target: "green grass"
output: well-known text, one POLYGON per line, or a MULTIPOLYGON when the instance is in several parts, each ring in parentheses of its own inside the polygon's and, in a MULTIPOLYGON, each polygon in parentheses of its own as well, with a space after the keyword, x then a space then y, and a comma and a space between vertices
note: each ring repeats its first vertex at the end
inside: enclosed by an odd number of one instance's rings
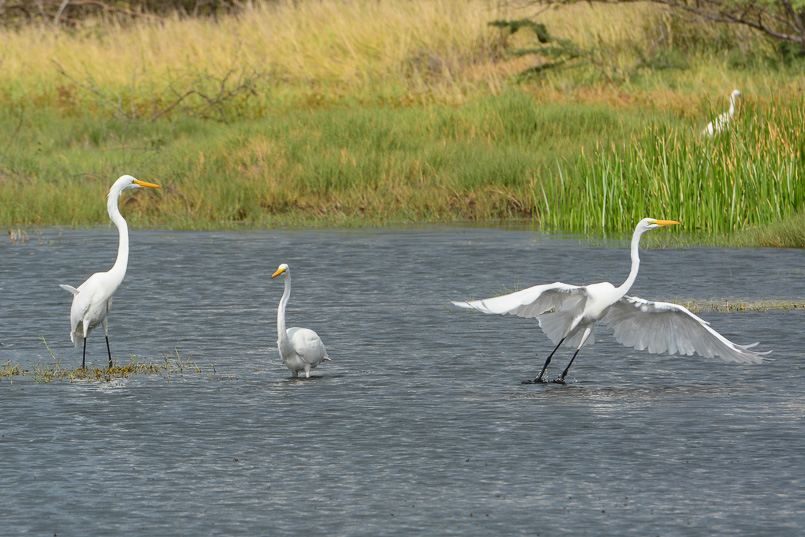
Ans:
POLYGON ((643 132, 631 136, 629 142, 597 150, 591 157, 581 156, 559 166, 561 181, 555 188, 546 192, 542 221, 554 228, 584 232, 629 231, 637 220, 649 215, 659 218, 673 218, 684 222, 686 231, 696 233, 723 234, 775 223, 798 214, 805 204, 805 140, 802 128, 805 117, 805 101, 801 98, 763 102, 751 101, 742 105, 729 130, 711 139, 701 136, 700 126, 654 119, 643 132), (550 210, 556 206, 565 207, 564 211, 550 210))
MULTIPOLYGON (((107 222, 104 197, 112 181, 125 172, 166 187, 163 192, 127 195, 121 201, 122 210, 132 225, 187 229, 288 225, 378 225, 414 222, 533 220, 543 228, 586 233, 630 232, 635 222, 647 216, 679 219, 687 232, 716 236, 777 223, 796 216, 804 204, 803 99, 749 100, 742 104, 730 131, 710 140, 699 135, 705 120, 691 122, 666 113, 616 109, 598 104, 537 104, 526 91, 512 89, 499 96, 483 98, 459 107, 417 106, 402 108, 337 107, 272 114, 259 120, 222 124, 189 118, 147 124, 107 118, 62 118, 36 109, 23 112, 24 127, 7 136, 4 166, 0 196, 0 224, 6 226, 90 225, 107 222)), ((6 110, 0 118, 7 130, 19 122, 6 110)), ((704 100, 702 116, 711 117, 704 100)))
MULTIPOLYGON (((165 186, 164 191, 125 193, 120 210, 133 226, 185 229, 289 226, 357 226, 408 223, 527 221, 541 228, 588 234, 625 234, 645 216, 678 219, 699 239, 729 244, 803 245, 803 59, 778 55, 773 44, 746 31, 699 24, 690 26, 653 5, 610 6, 578 4, 539 15, 554 35, 575 39, 593 58, 519 82, 516 73, 534 65, 536 57, 513 59, 505 51, 529 45, 522 35, 506 36, 487 24, 493 19, 527 16, 518 8, 476 0, 427 0, 415 3, 381 3, 358 0, 347 11, 339 1, 268 3, 246 16, 207 20, 170 18, 161 25, 139 24, 128 27, 97 20, 66 32, 35 26, 0 34, 0 46, 9 53, 0 62, 0 198, 0 226, 24 229, 31 226, 108 224, 104 199, 111 183, 124 172, 165 186), (236 86, 239 73, 256 73, 249 90, 223 103, 212 121, 179 108, 155 121, 147 120, 154 106, 164 109, 178 93, 194 88, 215 95, 217 84, 232 70, 227 87, 236 86), (731 132, 710 141, 698 135, 706 123, 727 107, 727 95, 736 86, 745 93, 731 132), (58 73, 54 59, 77 81, 105 93, 113 105, 58 73), (114 118, 122 110, 136 119, 114 118)), ((185 104, 204 102, 197 94, 185 104)))
POLYGON ((738 247, 747 246, 775 247, 780 248, 805 248, 805 213, 800 212, 791 216, 770 224, 749 229, 726 237, 722 237, 721 244, 738 247))
MULTIPOLYGON (((123 214, 135 225, 181 228, 196 228, 311 223, 324 224, 385 223, 526 218, 534 217, 533 184, 549 180, 553 164, 571 158, 591 137, 611 144, 642 129, 644 114, 617 112, 601 105, 538 105, 527 93, 514 89, 498 97, 485 98, 460 107, 422 106, 403 108, 342 107, 274 114, 258 120, 224 125, 186 118, 168 123, 134 123, 113 119, 61 118, 36 110, 26 111, 26 124, 11 141, 3 164, 14 173, 4 173, 0 219, 1 225, 90 225, 107 221, 103 199, 111 182, 124 172, 165 186, 163 193, 127 196, 121 201, 123 214)), ((12 126, 14 117, 0 115, 0 122, 12 126)))

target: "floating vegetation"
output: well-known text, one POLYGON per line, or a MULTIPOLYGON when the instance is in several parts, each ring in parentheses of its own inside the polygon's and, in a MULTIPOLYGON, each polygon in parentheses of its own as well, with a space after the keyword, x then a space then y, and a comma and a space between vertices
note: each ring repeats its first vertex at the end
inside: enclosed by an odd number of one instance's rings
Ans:
POLYGON ((135 375, 158 375, 168 380, 175 375, 208 375, 210 380, 231 380, 231 377, 221 377, 217 372, 213 364, 209 364, 209 368, 202 367, 190 358, 183 359, 177 351, 175 356, 166 356, 162 362, 155 363, 149 362, 141 362, 137 356, 130 356, 128 364, 120 364, 116 360, 111 368, 67 368, 63 367, 60 359, 56 358, 43 337, 43 341, 54 360, 49 362, 38 361, 35 366, 29 369, 13 363, 9 360, 0 366, 0 381, 7 378, 12 384, 14 379, 20 377, 33 377, 37 383, 47 383, 53 381, 84 381, 107 382, 120 379, 125 379, 135 375))
POLYGON ((694 313, 705 312, 720 312, 724 313, 739 312, 753 312, 773 310, 782 310, 805 309, 805 302, 798 302, 777 300, 736 301, 732 302, 728 300, 700 300, 695 299, 686 301, 675 301, 676 304, 682 305, 694 313))

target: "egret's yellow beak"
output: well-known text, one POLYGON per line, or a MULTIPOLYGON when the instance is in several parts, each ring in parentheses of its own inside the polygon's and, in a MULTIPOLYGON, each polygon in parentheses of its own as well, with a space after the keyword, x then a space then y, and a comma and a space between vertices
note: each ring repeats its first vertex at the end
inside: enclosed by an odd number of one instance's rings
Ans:
POLYGON ((282 267, 283 268, 279 268, 271 277, 271 279, 272 279, 282 274, 286 271, 286 268, 282 267))
POLYGON ((659 226, 676 225, 681 224, 681 223, 677 221, 667 220, 655 220, 653 223, 659 226))
POLYGON ((163 187, 159 186, 159 185, 143 181, 138 180, 134 180, 133 183, 138 185, 142 187, 162 189, 163 187))

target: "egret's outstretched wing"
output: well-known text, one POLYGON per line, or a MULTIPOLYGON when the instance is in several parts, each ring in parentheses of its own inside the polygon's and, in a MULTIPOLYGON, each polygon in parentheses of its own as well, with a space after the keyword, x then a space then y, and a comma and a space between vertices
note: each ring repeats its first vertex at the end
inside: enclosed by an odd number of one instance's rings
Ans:
POLYGON ((584 295, 584 287, 570 285, 559 282, 535 286, 513 293, 492 298, 465 302, 453 301, 454 305, 468 309, 474 309, 487 313, 516 315, 521 317, 534 318, 551 309, 561 309, 565 302, 575 297, 574 304, 578 302, 580 295, 584 295))
POLYGON ((767 353, 758 353, 748 350, 758 343, 746 346, 734 344, 710 327, 709 323, 682 306, 669 303, 648 301, 637 297, 626 296, 611 306, 601 322, 613 329, 615 338, 620 343, 626 346, 655 353, 667 352, 671 354, 691 355, 696 353, 707 358, 718 356, 727 362, 750 363, 758 363, 762 361, 762 355, 767 353))

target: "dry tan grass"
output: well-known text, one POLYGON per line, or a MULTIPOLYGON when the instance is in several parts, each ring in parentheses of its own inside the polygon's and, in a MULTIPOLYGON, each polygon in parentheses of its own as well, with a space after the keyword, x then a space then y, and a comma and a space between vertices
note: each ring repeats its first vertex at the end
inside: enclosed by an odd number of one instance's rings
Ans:
MULTIPOLYGON (((0 34, 0 48, 3 52, 0 87, 8 86, 8 95, 44 103, 57 100, 63 109, 75 100, 75 87, 55 70, 54 61, 78 79, 108 90, 112 94, 139 91, 154 94, 179 73, 206 73, 219 77, 232 70, 255 70, 268 74, 259 89, 276 100, 295 101, 309 108, 350 97, 381 102, 465 102, 468 96, 502 92, 514 75, 538 61, 533 57, 511 59, 504 46, 526 46, 532 39, 525 31, 508 37, 488 24, 491 20, 535 16, 536 7, 491 0, 431 0, 387 2, 372 0, 338 0, 300 1, 281 0, 276 3, 266 3, 237 17, 225 17, 217 20, 169 18, 162 23, 144 22, 124 28, 107 21, 94 21, 73 32, 35 25, 0 34)), ((547 73, 533 89, 539 101, 599 103, 622 108, 651 106, 683 112, 692 109, 693 100, 706 93, 716 98, 739 86, 747 95, 776 93, 780 80, 731 71, 721 64, 696 65, 685 73, 675 73, 673 88, 662 75, 632 86, 627 75, 643 55, 648 55, 663 26, 664 44, 676 40, 667 10, 649 3, 614 5, 580 3, 537 13, 536 20, 545 23, 553 36, 571 39, 582 47, 592 47, 606 71, 623 75, 619 83, 590 86, 590 79, 576 80, 565 72, 547 73)))
POLYGON ((490 20, 503 15, 493 2, 485 0, 425 0, 413 2, 395 2, 323 0, 319 2, 282 2, 265 4, 240 16, 216 20, 171 18, 160 24, 147 22, 124 28, 116 27, 113 23, 96 21, 72 34, 42 26, 31 26, 18 31, 0 34, 0 47, 5 53, 2 76, 35 87, 57 86, 60 82, 52 62, 57 61, 70 73, 96 82, 99 86, 120 88, 163 78, 170 72, 188 70, 201 71, 220 76, 234 67, 271 72, 274 81, 296 84, 330 84, 349 89, 402 78, 438 78, 445 86, 455 83, 465 65, 474 66, 467 72, 473 77, 488 79, 491 69, 482 67, 498 39, 498 31, 486 25, 490 20))
POLYGON ((729 300, 695 300, 691 299, 674 302, 685 307, 694 313, 707 312, 719 312, 723 313, 744 312, 765 312, 769 310, 782 310, 805 309, 805 305, 801 302, 796 302, 781 300, 759 300, 751 301, 729 300))

